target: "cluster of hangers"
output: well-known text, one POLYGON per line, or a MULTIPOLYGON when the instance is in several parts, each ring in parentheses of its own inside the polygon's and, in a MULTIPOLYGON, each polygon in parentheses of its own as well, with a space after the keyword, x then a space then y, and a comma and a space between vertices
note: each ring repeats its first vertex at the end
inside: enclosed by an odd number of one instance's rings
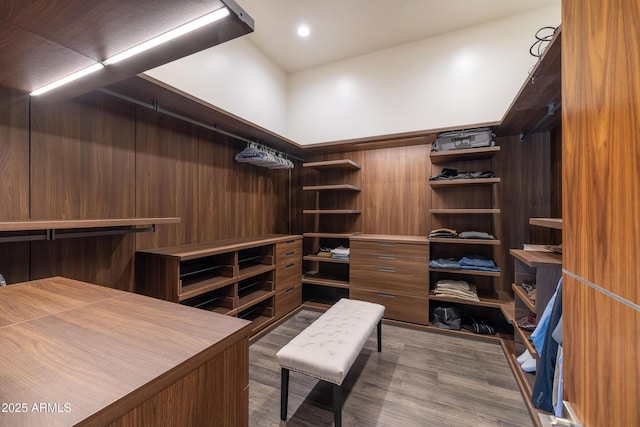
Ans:
POLYGON ((235 160, 239 162, 248 163, 258 166, 265 167, 271 169, 291 169, 295 167, 292 161, 283 157, 283 154, 275 150, 257 143, 249 142, 244 150, 235 156, 235 160))

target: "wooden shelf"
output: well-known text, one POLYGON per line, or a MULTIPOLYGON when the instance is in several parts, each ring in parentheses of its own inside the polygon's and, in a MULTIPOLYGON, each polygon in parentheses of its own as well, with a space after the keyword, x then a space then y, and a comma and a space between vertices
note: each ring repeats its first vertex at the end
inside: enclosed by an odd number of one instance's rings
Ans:
POLYGON ((303 214, 360 214, 362 210, 343 209, 321 210, 313 209, 315 210, 303 210, 303 214))
POLYGON ((521 261, 530 267, 537 267, 554 265, 558 266, 562 266, 562 255, 550 252, 532 251, 527 251, 519 249, 511 249, 510 254, 515 258, 521 261))
POLYGON ((335 278, 327 277, 314 272, 308 272, 303 275, 302 283, 305 283, 319 286, 323 286, 336 288, 349 289, 349 281, 339 280, 335 278))
POLYGON ((274 265, 257 264, 249 267, 241 268, 240 267, 237 280, 240 281, 264 273, 271 271, 275 269, 274 265))
POLYGON ((478 270, 453 269, 429 267, 429 272, 443 272, 453 274, 461 274, 475 276, 481 276, 500 277, 501 272, 486 271, 478 270))
POLYGON ((529 224, 532 225, 550 228, 562 230, 562 218, 529 218, 529 224))
POLYGON ((523 301, 529 310, 535 313, 536 311, 536 303, 531 300, 526 292, 521 286, 514 284, 512 284, 512 288, 516 296, 522 301, 523 301))
POLYGON ((275 291, 262 290, 258 290, 238 299, 239 303, 237 310, 239 313, 269 298, 275 295, 275 291))
POLYGON ((156 225, 163 224, 179 223, 181 218, 173 217, 163 218, 127 218, 93 219, 49 220, 0 221, 0 233, 8 232, 13 234, 0 237, 0 242, 12 242, 38 240, 53 240, 65 238, 72 238, 115 235, 139 232, 154 232, 156 225), (42 231, 42 234, 32 234, 33 231, 42 231))
POLYGON ((226 286, 234 284, 236 282, 236 278, 219 276, 207 280, 203 280, 191 285, 182 286, 182 291, 178 296, 178 301, 183 301, 226 286))
POLYGON ((430 214, 499 214, 501 209, 489 208, 478 209, 476 208, 462 208, 460 209, 430 209, 430 214))
POLYGON ((354 185, 346 184, 338 184, 336 185, 326 185, 304 186, 303 189, 305 191, 353 191, 357 192, 361 191, 361 188, 354 185))
POLYGON ((322 161, 316 162, 312 162, 304 163, 303 166, 305 168, 312 168, 319 169, 317 168, 332 169, 351 169, 356 170, 361 169, 361 166, 357 163, 349 159, 343 159, 341 160, 322 161))
POLYGON ((483 185, 491 185, 500 183, 501 179, 497 177, 492 178, 486 178, 464 179, 442 180, 435 180, 429 181, 429 185, 433 188, 450 187, 462 186, 483 185))
POLYGON ((483 159, 487 159, 492 157, 500 151, 500 146, 494 146, 492 147, 469 149, 454 150, 433 152, 430 153, 430 159, 432 164, 442 164, 457 161, 461 161, 483 159))
POLYGON ((303 237, 308 238, 325 238, 344 239, 348 239, 354 236, 361 234, 361 232, 341 233, 331 233, 311 232, 303 233, 303 237))
POLYGON ((515 321, 513 325, 514 327, 514 333, 518 335, 521 339, 522 343, 532 356, 537 358, 538 356, 535 346, 530 342, 529 338, 532 332, 524 331, 518 327, 515 321))
POLYGON ((303 260, 320 262, 324 262, 342 264, 349 264, 349 260, 339 259, 314 255, 307 255, 303 257, 303 260))
POLYGON ((478 245, 500 245, 500 240, 494 239, 470 239, 448 238, 429 238, 429 242, 434 243, 455 244, 478 245))
POLYGON ((479 295, 479 301, 469 300, 445 296, 437 296, 430 292, 429 296, 429 300, 443 301, 447 302, 478 306, 502 309, 505 304, 508 305, 514 301, 507 293, 501 293, 491 296, 485 296, 479 295))

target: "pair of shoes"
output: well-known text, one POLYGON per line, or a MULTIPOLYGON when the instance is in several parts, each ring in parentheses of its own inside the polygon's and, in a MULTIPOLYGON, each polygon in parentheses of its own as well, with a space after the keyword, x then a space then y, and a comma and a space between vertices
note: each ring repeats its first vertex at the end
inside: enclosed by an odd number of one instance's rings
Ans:
POLYGON ((536 359, 532 356, 528 350, 525 350, 519 357, 518 355, 517 361, 520 365, 521 369, 525 372, 531 373, 536 371, 536 359))
POLYGON ((536 321, 536 314, 530 311, 528 315, 517 320, 517 324, 519 328, 525 331, 533 331, 536 327, 537 326, 536 321))
POLYGON ((521 285, 526 292, 531 292, 531 291, 536 289, 536 283, 534 282, 522 282, 522 284, 521 285))
POLYGON ((467 316, 463 325, 461 326, 465 329, 478 334, 482 334, 495 335, 495 328, 491 325, 481 319, 476 319, 471 316, 467 316))

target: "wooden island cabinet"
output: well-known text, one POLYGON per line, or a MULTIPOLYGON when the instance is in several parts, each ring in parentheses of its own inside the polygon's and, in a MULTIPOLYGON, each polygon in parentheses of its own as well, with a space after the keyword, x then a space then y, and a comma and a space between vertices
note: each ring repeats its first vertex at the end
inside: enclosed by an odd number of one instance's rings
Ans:
POLYGON ((251 330, 250 322, 140 295, 60 277, 53 277, 0 288, 0 346, 2 353, 0 364, 0 426, 131 426, 136 425, 161 426, 242 426, 248 424, 248 341, 251 330))

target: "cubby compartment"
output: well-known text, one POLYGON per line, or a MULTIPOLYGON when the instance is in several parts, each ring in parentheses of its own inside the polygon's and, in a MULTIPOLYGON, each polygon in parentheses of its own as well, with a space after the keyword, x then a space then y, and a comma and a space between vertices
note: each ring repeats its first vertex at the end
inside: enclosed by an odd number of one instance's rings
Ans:
POLYGON ((238 310, 243 311, 248 307, 257 303, 273 295, 274 291, 273 271, 269 272, 247 278, 238 282, 238 310))
POLYGON ((179 284, 180 282, 179 300, 183 301, 207 292, 227 285, 234 282, 235 268, 233 254, 221 254, 186 260, 180 262, 179 284))
POLYGON ((274 301, 275 297, 272 296, 258 303, 238 312, 238 317, 252 322, 252 327, 253 333, 257 331, 275 318, 274 301))
POLYGON ((274 269, 274 250, 273 245, 265 245, 267 246, 262 246, 239 250, 237 254, 238 276, 239 280, 265 272, 274 269))
POLYGON ((181 302, 182 304, 197 308, 222 314, 233 314, 236 305, 235 300, 235 285, 231 284, 188 299, 181 302))
POLYGON ((312 284, 305 281, 303 286, 302 297, 306 304, 311 306, 316 305, 322 308, 326 308, 326 306, 334 304, 342 298, 349 298, 349 288, 341 288, 332 286, 318 285, 312 284))

